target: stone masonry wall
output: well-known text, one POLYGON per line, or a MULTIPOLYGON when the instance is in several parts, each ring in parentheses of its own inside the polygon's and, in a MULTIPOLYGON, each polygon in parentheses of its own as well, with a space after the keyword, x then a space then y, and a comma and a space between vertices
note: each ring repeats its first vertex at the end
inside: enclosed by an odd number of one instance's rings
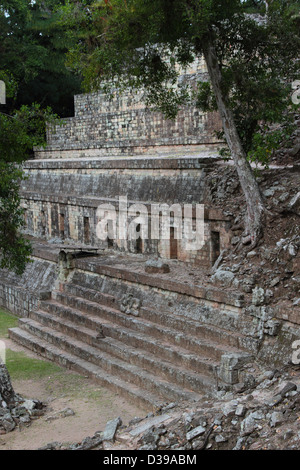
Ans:
POLYGON ((21 277, 7 270, 0 270, 0 306, 5 308, 18 315, 24 317, 28 316, 29 312, 34 309, 39 305, 40 300, 49 297, 57 276, 57 263, 46 260, 37 258, 32 258, 32 262, 28 264, 24 273, 21 277))
MULTIPOLYGON (((222 216, 213 221, 205 218, 205 244, 201 250, 187 250, 183 240, 177 240, 174 227, 170 229, 170 239, 152 239, 150 235, 139 240, 122 240, 117 236, 112 240, 100 241, 96 234, 98 205, 109 202, 115 206, 118 215, 118 202, 120 197, 127 197, 129 204, 140 203, 150 205, 154 203, 165 204, 203 204, 205 188, 205 172, 216 158, 216 147, 220 143, 213 132, 221 128, 218 113, 203 113, 192 106, 182 107, 175 120, 165 119, 161 113, 151 111, 144 105, 142 93, 128 91, 120 95, 117 91, 112 97, 100 92, 75 96, 75 116, 62 120, 56 126, 48 128, 47 146, 44 150, 36 148, 35 159, 26 163, 24 168, 28 178, 22 182, 21 192, 26 222, 26 233, 46 239, 59 239, 74 244, 92 245, 103 248, 111 247, 123 251, 153 254, 163 257, 195 262, 208 267, 214 262, 216 255, 228 240, 228 222, 222 216), (155 152, 160 153, 160 158, 151 158, 155 152), (215 235, 215 243, 211 238, 211 230, 215 235), (118 155, 132 157, 123 160, 118 155)), ((208 80, 204 60, 200 59, 187 70, 180 72, 179 82, 194 86, 197 81, 208 80)))
MULTIPOLYGON (((128 151, 132 154, 141 153, 147 149, 163 146, 168 147, 192 145, 207 145, 220 143, 213 131, 222 129, 218 113, 204 113, 193 106, 183 106, 174 120, 164 118, 163 114, 149 109, 144 105, 142 92, 135 92, 129 91, 120 94, 117 90, 111 98, 100 92, 96 93, 77 95, 74 100, 75 110, 75 116, 61 120, 57 125, 49 127, 47 138, 48 145, 46 150, 51 151, 99 149, 107 148, 107 153, 116 154, 122 154, 128 151)), ((207 80, 207 72, 203 60, 200 60, 184 74, 179 77, 179 82, 187 81, 192 85, 197 81, 207 80)), ((58 153, 47 154, 48 158, 59 158, 58 153)))
MULTIPOLYGON (((32 195, 21 202, 26 211, 25 215, 27 224, 26 233, 46 240, 57 239, 68 244, 92 246, 103 249, 112 248, 131 253, 143 253, 151 255, 158 255, 165 259, 174 258, 182 261, 195 263, 203 267, 209 267, 213 264, 221 250, 225 249, 228 245, 231 237, 230 224, 220 213, 216 219, 210 219, 210 214, 206 215, 204 230, 205 245, 200 249, 194 250, 187 250, 184 240, 176 239, 176 234, 172 240, 172 234, 169 239, 151 239, 151 205, 146 205, 149 214, 148 223, 148 237, 135 240, 114 238, 113 240, 100 240, 96 231, 99 220, 97 216, 97 209, 100 204, 106 204, 108 200, 71 198, 32 195), (218 247, 213 246, 212 233, 218 234, 218 247)), ((119 218, 118 201, 109 200, 109 203, 115 207, 117 221, 119 218)), ((129 223, 133 222, 136 216, 128 219, 129 223)), ((129 201, 128 210, 132 207, 129 201)))
POLYGON ((152 159, 120 160, 114 159, 79 162, 63 160, 55 161, 34 161, 26 163, 25 168, 28 178, 22 184, 22 205, 25 209, 26 233, 46 239, 61 239, 69 243, 91 245, 103 248, 109 247, 134 253, 138 252, 159 255, 164 258, 171 258, 198 263, 203 266, 209 266, 216 260, 216 253, 228 245, 230 238, 228 222, 220 212, 213 217, 206 214, 205 227, 205 246, 200 250, 186 250, 184 240, 176 240, 177 234, 170 233, 170 239, 151 239, 151 204, 166 204, 170 207, 174 204, 194 204, 203 204, 205 191, 205 176, 210 167, 209 163, 202 163, 196 158, 185 158, 180 159, 152 159), (135 240, 124 240, 114 237, 114 241, 100 240, 96 232, 98 222, 97 209, 100 204, 112 204, 116 211, 116 217, 119 218, 119 205, 120 197, 127 197, 128 208, 135 203, 143 203, 149 212, 147 240, 143 236, 139 243, 135 240), (217 238, 215 249, 211 239, 211 230, 217 238))

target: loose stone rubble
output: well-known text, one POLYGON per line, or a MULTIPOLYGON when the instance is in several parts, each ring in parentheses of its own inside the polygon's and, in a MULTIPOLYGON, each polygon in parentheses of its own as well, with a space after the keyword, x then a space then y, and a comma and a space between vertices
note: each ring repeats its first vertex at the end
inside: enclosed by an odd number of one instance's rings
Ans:
POLYGON ((134 418, 127 426, 123 425, 120 417, 108 422, 104 431, 99 431, 92 436, 86 438, 81 442, 67 445, 61 442, 49 443, 41 449, 46 450, 108 450, 112 452, 120 450, 142 451, 165 450, 187 450, 192 452, 202 450, 298 450, 300 441, 300 366, 289 366, 281 370, 274 369, 261 373, 255 362, 247 365, 248 371, 253 373, 253 381, 251 385, 243 384, 245 389, 228 392, 220 391, 215 398, 203 397, 203 402, 194 406, 190 403, 165 403, 144 418, 134 418))
POLYGON ((11 383, 9 374, 5 365, 0 362, 0 435, 6 434, 18 428, 30 425, 33 419, 37 419, 38 417, 42 416, 45 410, 44 404, 38 400, 25 399, 15 393, 11 383))

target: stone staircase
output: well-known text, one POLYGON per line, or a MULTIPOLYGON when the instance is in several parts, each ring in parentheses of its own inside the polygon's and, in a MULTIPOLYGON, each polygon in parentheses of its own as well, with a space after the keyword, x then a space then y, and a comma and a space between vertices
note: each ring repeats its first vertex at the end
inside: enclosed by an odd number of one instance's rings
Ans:
POLYGON ((30 312, 29 317, 20 319, 18 327, 9 330, 10 338, 48 359, 92 378, 104 386, 130 399, 143 408, 150 409, 164 402, 179 401, 196 402, 202 398, 204 393, 213 393, 217 386, 217 371, 223 354, 243 352, 240 348, 240 334, 173 314, 148 303, 140 308, 139 316, 129 315, 121 311, 118 300, 111 295, 72 282, 60 284, 60 290, 53 291, 50 299, 41 301, 38 308, 30 312))

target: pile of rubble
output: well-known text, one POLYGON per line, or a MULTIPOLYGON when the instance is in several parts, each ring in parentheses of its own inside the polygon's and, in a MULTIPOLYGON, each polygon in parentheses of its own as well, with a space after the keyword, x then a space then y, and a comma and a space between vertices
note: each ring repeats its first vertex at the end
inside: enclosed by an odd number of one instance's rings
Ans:
MULTIPOLYGON (((130 451, 148 451, 158 450, 162 451, 235 450, 298 450, 300 441, 300 366, 287 366, 285 370, 269 370, 256 377, 250 388, 241 392, 230 392, 220 391, 213 397, 203 397, 203 401, 198 404, 184 403, 175 403, 163 404, 159 409, 143 418, 134 418, 127 426, 123 426, 120 417, 108 422, 104 431, 97 432, 94 436, 85 438, 82 442, 67 445, 57 442, 50 443, 41 450, 104 450, 112 452, 121 450, 130 451)), ((251 364, 249 368, 255 369, 255 364, 251 364)))
POLYGON ((6 367, 3 363, 0 362, 0 435, 8 433, 18 427, 19 428, 30 425, 33 419, 40 417, 44 412, 44 404, 37 400, 25 399, 16 394, 11 384, 10 377, 6 367))
POLYGON ((290 167, 286 166, 260 171, 257 179, 264 199, 266 210, 266 217, 264 229, 264 237, 253 250, 249 251, 246 240, 243 240, 245 207, 243 196, 235 169, 229 166, 224 166, 224 171, 214 169, 207 177, 209 192, 207 198, 215 206, 221 208, 226 206, 223 212, 232 217, 232 224, 230 228, 233 232, 230 249, 224 250, 217 261, 217 264, 209 275, 208 281, 221 287, 237 289, 246 294, 251 294, 255 286, 263 287, 269 298, 269 303, 287 301, 295 305, 299 305, 300 271, 300 229, 299 220, 300 214, 299 163, 290 167))
POLYGON ((214 399, 206 398, 200 406, 195 407, 189 406, 181 407, 175 404, 170 404, 163 407, 157 415, 133 424, 127 428, 118 432, 114 446, 104 445, 104 448, 131 448, 141 450, 198 450, 209 449, 214 450, 269 449, 299 449, 300 435, 300 372, 298 368, 292 367, 283 372, 276 370, 264 372, 256 378, 251 389, 241 393, 227 392, 220 392, 214 399))

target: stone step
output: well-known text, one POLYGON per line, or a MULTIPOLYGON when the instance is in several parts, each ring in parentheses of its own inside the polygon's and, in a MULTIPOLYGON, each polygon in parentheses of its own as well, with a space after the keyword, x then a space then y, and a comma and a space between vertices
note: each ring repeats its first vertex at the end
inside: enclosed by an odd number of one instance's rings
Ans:
POLYGON ((160 324, 177 330, 183 333, 194 335, 215 343, 219 343, 236 348, 243 349, 241 344, 244 338, 244 335, 235 332, 229 331, 214 325, 206 324, 181 316, 170 313, 159 309, 155 309, 155 307, 145 307, 141 307, 140 312, 140 318, 146 318, 152 322, 160 324))
POLYGON ((133 346, 134 340, 127 336, 125 331, 126 339, 123 335, 121 330, 117 336, 121 338, 122 342, 112 337, 103 337, 93 330, 79 326, 68 320, 40 311, 31 312, 30 318, 37 322, 80 340, 104 352, 142 368, 163 378, 183 387, 196 391, 203 390, 209 391, 215 387, 214 375, 216 371, 217 364, 207 360, 192 356, 180 350, 173 349, 172 360, 176 354, 181 358, 182 366, 176 366, 178 359, 174 362, 166 361, 162 360, 159 355, 159 351, 155 348, 155 354, 138 348, 133 346), (198 366, 196 370, 190 367, 194 365, 198 366), (199 373, 199 369, 202 369, 202 374, 199 373))
POLYGON ((166 327, 162 325, 156 324, 144 318, 140 318, 125 314, 115 309, 84 299, 62 293, 57 293, 57 300, 46 301, 42 301, 40 305, 42 310, 63 315, 76 315, 76 309, 78 319, 84 321, 85 316, 79 318, 80 312, 90 313, 102 319, 132 330, 143 333, 149 337, 155 338, 173 345, 181 347, 191 352, 219 361, 223 354, 236 351, 236 349, 232 347, 186 334, 174 329, 166 327))
MULTIPOLYGON (((78 285, 70 283, 61 283, 62 288, 64 293, 68 293, 78 297, 82 297, 82 298, 106 305, 113 308, 118 308, 118 303, 115 297, 112 295, 91 289, 78 285)), ((53 291, 52 294, 53 298, 56 298, 58 291, 53 291)))
POLYGON ((8 329, 10 338, 19 344, 45 358, 58 364, 63 367, 73 370, 92 379, 101 385, 124 397, 147 411, 159 408, 162 402, 160 397, 125 381, 120 378, 110 374, 106 371, 85 360, 67 352, 32 334, 22 328, 17 327, 8 329))
MULTIPOLYGON (((153 306, 142 306, 140 309, 139 317, 147 319, 154 323, 157 323, 177 330, 188 334, 193 332, 193 334, 214 342, 220 342, 229 346, 243 349, 241 344, 244 338, 242 334, 226 330, 217 326, 208 324, 204 324, 182 316, 176 315, 170 312, 165 311, 160 308, 158 309, 153 306)), ((79 285, 65 283, 63 288, 64 293, 71 294, 77 297, 81 297, 85 299, 110 306, 114 308, 118 308, 118 303, 114 297, 79 285), (108 303, 107 296, 113 298, 108 303)), ((65 303, 62 294, 60 297, 62 303, 65 303)), ((54 292, 54 298, 56 298, 56 294, 54 292)))
POLYGON ((245 306, 245 298, 244 294, 238 291, 227 289, 226 290, 211 286, 210 287, 191 283, 186 283, 169 276, 164 277, 158 273, 149 273, 137 271, 133 268, 128 267, 115 263, 107 262, 104 258, 103 263, 97 259, 78 259, 74 261, 75 269, 81 270, 105 277, 112 278, 120 282, 131 283, 138 287, 141 286, 147 286, 147 289, 152 288, 183 295, 191 296, 195 299, 200 299, 203 301, 213 303, 215 308, 221 309, 233 307, 233 311, 238 311, 245 306))
MULTIPOLYGON (((60 308, 60 304, 53 305, 52 301, 52 309, 47 308, 52 316, 57 316, 71 322, 78 325, 83 332, 85 327, 90 330, 94 330, 97 335, 100 331, 107 337, 112 338, 126 345, 130 345, 135 348, 143 350, 148 354, 154 354, 164 360, 176 365, 184 367, 205 375, 210 375, 214 374, 217 362, 202 355, 196 355, 177 345, 175 346, 159 339, 154 338, 142 332, 135 331, 129 328, 122 326, 116 324, 92 314, 80 311, 70 307, 60 308)), ((37 313, 32 311, 32 315, 37 313)))
POLYGON ((100 368, 108 373, 148 391, 153 394, 161 397, 161 399, 180 400, 195 402, 201 399, 201 395, 192 391, 185 389, 158 377, 134 365, 128 363, 102 351, 79 340, 73 338, 53 329, 43 325, 29 318, 30 319, 20 319, 20 327, 27 330, 31 334, 37 337, 37 342, 41 339, 63 350, 100 368))

